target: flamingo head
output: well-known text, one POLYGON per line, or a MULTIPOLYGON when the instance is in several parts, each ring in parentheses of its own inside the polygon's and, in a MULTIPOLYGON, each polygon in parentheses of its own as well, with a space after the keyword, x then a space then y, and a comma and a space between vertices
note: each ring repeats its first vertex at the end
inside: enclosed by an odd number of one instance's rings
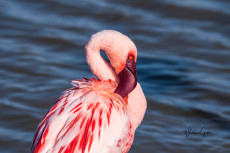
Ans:
POLYGON ((119 94, 122 97, 124 97, 130 93, 136 87, 137 83, 136 59, 137 55, 137 50, 135 45, 130 38, 116 31, 108 30, 107 30, 103 32, 107 32, 112 37, 107 37, 107 39, 103 41, 107 42, 106 48, 102 48, 106 50, 107 50, 107 54, 111 64, 119 78, 119 83, 115 91, 115 93, 119 94))
POLYGON ((134 55, 130 54, 128 57, 124 68, 119 74, 120 81, 118 86, 115 91, 115 93, 119 94, 122 97, 124 97, 130 93, 136 87, 137 83, 137 78, 136 63, 134 59, 134 55))
POLYGON ((135 44, 133 43, 131 39, 124 35, 119 32, 112 30, 103 30, 93 35, 89 41, 86 46, 86 59, 89 65, 92 72, 102 80, 106 80, 110 77, 118 83, 119 83, 115 91, 115 93, 119 94, 121 97, 125 97, 127 95, 136 87, 137 81, 136 63, 137 51, 135 44), (101 56, 98 54, 100 50, 104 50, 108 57, 112 67, 102 65, 107 62, 102 62, 98 60, 101 56))

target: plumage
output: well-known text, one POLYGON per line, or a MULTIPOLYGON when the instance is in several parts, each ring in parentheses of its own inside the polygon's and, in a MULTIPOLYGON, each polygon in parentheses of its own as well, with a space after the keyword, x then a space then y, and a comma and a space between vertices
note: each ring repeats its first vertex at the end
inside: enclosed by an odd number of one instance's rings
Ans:
MULTIPOLYGON (((142 120, 146 109, 146 100, 139 84, 135 88, 130 94, 123 98, 118 94, 114 92, 118 86, 119 82, 117 75, 107 63, 103 63, 110 68, 103 70, 114 77, 108 78, 101 76, 106 72, 101 72, 100 68, 94 70, 88 60, 88 62, 92 71, 100 78, 98 79, 93 78, 89 79, 84 78, 81 80, 76 80, 72 81, 73 87, 65 91, 62 95, 46 114, 39 124, 35 134, 31 150, 31 153, 127 153, 133 142, 135 130, 142 120)), ((99 33, 101 38, 105 32, 105 31, 99 33)), ((113 40, 110 46, 116 44, 113 40)), ((116 35, 122 35, 122 34, 115 32, 116 35)), ((119 69, 115 69, 115 71, 122 71, 119 69)), ((106 39, 111 40, 111 37, 106 39)), ((88 44, 89 47, 92 44, 88 44)), ((111 50, 108 47, 107 50, 111 50)), ((94 61, 95 66, 97 66, 94 61)))

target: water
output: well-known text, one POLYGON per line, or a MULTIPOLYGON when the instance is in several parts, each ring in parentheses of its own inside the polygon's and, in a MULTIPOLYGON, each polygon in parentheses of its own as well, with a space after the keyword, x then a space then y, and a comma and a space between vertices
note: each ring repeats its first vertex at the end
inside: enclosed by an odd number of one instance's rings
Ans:
POLYGON ((55 0, 50 1, 12 0, 0 0, 0 7, 0 94, 0 153, 22 153, 29 152, 35 129, 42 116, 61 94, 66 89, 71 87, 70 82, 74 79, 81 78, 82 76, 90 78, 92 75, 85 61, 84 46, 92 34, 103 29, 112 29, 117 30, 129 36, 135 43, 138 49, 138 61, 137 65, 139 81, 142 86, 148 101, 148 108, 143 122, 136 132, 134 143, 129 153, 151 152, 164 153, 192 153, 196 152, 209 153, 230 153, 230 35, 230 2, 226 0, 156 0, 152 1, 142 0, 130 0, 126 1, 116 0, 55 0), (186 135, 185 132, 190 130, 197 132, 201 131, 205 135, 195 134, 186 135))

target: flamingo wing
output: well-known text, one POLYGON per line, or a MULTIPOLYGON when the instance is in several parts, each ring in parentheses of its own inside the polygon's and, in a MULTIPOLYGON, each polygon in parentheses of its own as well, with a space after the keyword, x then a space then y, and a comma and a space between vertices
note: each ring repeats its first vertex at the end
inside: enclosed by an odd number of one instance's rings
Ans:
POLYGON ((129 132, 129 116, 127 110, 127 105, 124 100, 111 91, 114 91, 113 82, 107 82, 94 79, 90 80, 85 79, 81 81, 73 81, 74 87, 64 92, 64 93, 59 99, 51 108, 44 117, 40 123, 36 132, 33 142, 31 152, 36 153, 40 152, 49 153, 94 153, 121 152, 124 148, 129 132))

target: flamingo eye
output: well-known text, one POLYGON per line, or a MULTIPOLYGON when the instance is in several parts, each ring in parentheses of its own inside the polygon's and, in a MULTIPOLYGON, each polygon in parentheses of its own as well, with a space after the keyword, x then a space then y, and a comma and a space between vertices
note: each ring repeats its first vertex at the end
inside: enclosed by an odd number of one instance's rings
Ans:
POLYGON ((129 55, 128 58, 129 60, 133 60, 134 59, 133 55, 129 55))

